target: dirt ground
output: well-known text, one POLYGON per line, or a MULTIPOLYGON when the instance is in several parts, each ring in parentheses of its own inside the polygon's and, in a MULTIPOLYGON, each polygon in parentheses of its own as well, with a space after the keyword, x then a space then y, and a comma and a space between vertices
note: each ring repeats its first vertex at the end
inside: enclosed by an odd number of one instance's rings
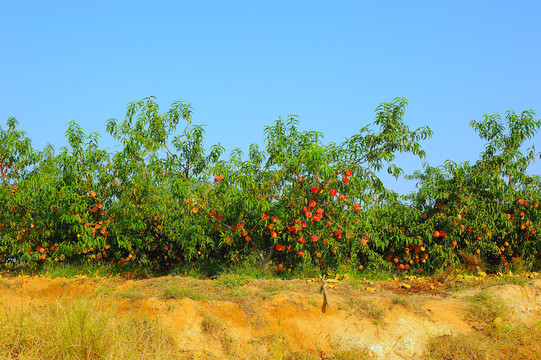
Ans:
POLYGON ((201 280, 184 277, 168 277, 141 279, 79 277, 71 279, 22 276, 12 277, 0 277, 0 317, 2 308, 17 310, 23 307, 37 309, 44 308, 53 303, 81 299, 99 299, 109 306, 114 306, 118 316, 136 316, 159 317, 164 326, 169 329, 187 358, 206 359, 269 358, 280 346, 302 353, 318 354, 323 360, 340 349, 364 348, 379 359, 417 359, 424 353, 428 338, 435 336, 465 334, 476 330, 477 324, 468 319, 469 297, 484 291, 505 305, 511 320, 531 325, 541 321, 541 278, 533 277, 521 285, 507 284, 495 285, 473 276, 453 281, 453 289, 434 279, 400 279, 376 282, 344 279, 328 282, 327 291, 329 304, 323 312, 324 296, 320 291, 322 284, 319 280, 257 280, 232 277, 213 280, 201 280))

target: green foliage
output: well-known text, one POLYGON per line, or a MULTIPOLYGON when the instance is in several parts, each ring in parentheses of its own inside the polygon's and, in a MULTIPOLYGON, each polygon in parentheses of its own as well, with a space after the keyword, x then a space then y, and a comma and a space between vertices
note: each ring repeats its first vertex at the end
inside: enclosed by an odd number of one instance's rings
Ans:
POLYGON ((420 143, 433 135, 427 126, 411 131, 403 119, 407 102, 401 97, 377 107, 373 124, 365 126, 339 144, 324 142, 323 134, 315 131, 299 131, 297 116, 279 120, 264 129, 264 147, 252 143, 245 158, 241 149, 234 149, 228 159, 221 159, 225 149, 218 144, 204 149, 204 126, 191 124, 191 105, 175 101, 167 112, 161 113, 154 97, 129 103, 124 121, 108 119, 106 130, 120 145, 115 153, 99 147, 99 134, 88 134, 75 122, 70 122, 65 135, 69 144, 56 154, 52 146, 35 152, 14 118, 7 119, 7 129, 0 128, 0 262, 7 266, 39 267, 52 263, 67 264, 104 265, 155 272, 199 273, 214 277, 228 267, 239 273, 261 267, 260 277, 269 276, 268 265, 273 264, 281 277, 293 273, 315 276, 319 272, 359 269, 360 273, 430 271, 450 265, 460 266, 460 253, 474 254, 496 269, 528 269, 540 261, 541 177, 527 174, 528 167, 538 156, 532 142, 541 125, 530 110, 518 115, 510 111, 503 120, 497 115, 485 116, 481 122, 472 121, 471 126, 487 144, 476 164, 446 162, 440 167, 427 166, 408 177, 418 181, 418 191, 404 199, 386 188, 377 175, 384 170, 398 178, 404 174, 396 162, 396 154, 405 153, 425 158, 420 143))
MULTIPOLYGON (((312 131, 299 132, 297 119, 293 115, 265 128, 266 151, 252 144, 247 160, 241 161, 239 152, 234 152, 229 162, 230 175, 228 181, 232 192, 220 203, 229 205, 227 210, 235 216, 225 218, 223 230, 226 242, 239 253, 251 247, 258 255, 264 266, 272 259, 287 266, 298 266, 307 262, 313 262, 325 266, 335 266, 358 260, 366 262, 378 259, 373 247, 382 247, 381 240, 377 235, 372 241, 372 248, 360 240, 376 230, 369 224, 374 211, 381 211, 380 204, 396 201, 397 195, 385 189, 376 173, 386 165, 389 172, 398 177, 402 171, 394 162, 396 152, 408 152, 423 158, 424 154, 418 142, 432 135, 430 129, 424 127, 411 132, 402 119, 406 103, 404 99, 397 99, 393 102, 382 104, 376 109, 375 130, 367 126, 341 144, 323 144, 323 134, 312 131)), ((220 214, 227 209, 217 209, 220 214)))
POLYGON ((483 122, 472 121, 471 125, 487 143, 478 161, 473 166, 466 162, 459 165, 450 161, 437 168, 425 166, 425 172, 417 172, 411 177, 418 181, 419 191, 409 197, 412 204, 424 214, 424 219, 420 219, 420 227, 419 232, 432 250, 435 267, 450 263, 459 264, 458 251, 479 256, 495 268, 509 269, 511 262, 524 261, 527 267, 532 267, 535 262, 539 262, 541 251, 541 242, 539 238, 541 215, 539 208, 541 201, 541 177, 527 174, 526 170, 538 155, 532 142, 525 153, 520 150, 528 146, 527 141, 534 138, 541 125, 541 121, 533 119, 533 111, 525 111, 519 116, 509 110, 504 123, 498 115, 485 115, 483 122), (433 236, 436 230, 440 236, 433 236))

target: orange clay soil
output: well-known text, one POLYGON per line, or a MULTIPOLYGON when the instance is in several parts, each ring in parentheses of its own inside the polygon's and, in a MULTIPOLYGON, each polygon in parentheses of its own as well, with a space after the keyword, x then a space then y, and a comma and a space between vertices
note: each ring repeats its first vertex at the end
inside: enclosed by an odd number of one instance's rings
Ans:
POLYGON ((541 279, 534 277, 521 285, 490 285, 487 278, 464 277, 452 283, 455 288, 462 286, 463 290, 451 290, 447 279, 402 279, 374 282, 347 279, 343 281, 328 284, 327 290, 329 305, 324 313, 322 309, 324 299, 319 281, 295 280, 246 280, 235 283, 240 277, 214 280, 201 280, 184 277, 166 277, 143 279, 77 277, 72 279, 22 276, 10 277, 4 275, 0 280, 0 317, 5 313, 3 308, 18 312, 23 308, 38 311, 54 304, 67 303, 76 299, 99 301, 105 306, 113 308, 119 316, 159 318, 162 325, 170 332, 187 359, 259 359, 272 358, 280 346, 291 352, 310 355, 323 359, 331 358, 338 350, 364 349, 372 354, 374 358, 389 359, 418 359, 425 350, 428 339, 435 336, 465 334, 478 330, 479 325, 468 319, 469 297, 483 291, 505 305, 508 310, 509 319, 531 325, 541 321, 541 279))

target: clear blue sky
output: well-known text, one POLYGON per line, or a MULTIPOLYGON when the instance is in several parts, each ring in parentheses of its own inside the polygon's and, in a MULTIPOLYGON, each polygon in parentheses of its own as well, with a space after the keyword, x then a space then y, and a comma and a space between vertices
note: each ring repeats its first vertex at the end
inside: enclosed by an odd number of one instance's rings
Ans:
MULTIPOLYGON (((103 135, 102 147, 114 144, 105 134, 105 120, 112 117, 123 119, 127 103, 154 94, 164 112, 174 100, 184 99, 195 107, 194 123, 206 124, 206 146, 220 142, 228 151, 236 147, 247 149, 251 142, 263 144, 263 127, 288 114, 299 114, 302 129, 323 131, 326 141, 339 142, 372 121, 378 104, 400 96, 410 101, 405 118, 411 128, 427 125, 436 133, 432 139, 423 143, 430 165, 438 166, 446 159, 475 161, 484 144, 469 127, 468 122, 485 114, 532 109, 541 115, 541 1, 165 1, 0 1, 0 124, 4 127, 8 116, 15 116, 38 150, 49 142, 58 149, 65 144, 66 123, 74 119, 89 132, 96 131, 103 135)), ((404 194, 414 189, 414 183, 383 178, 388 186, 404 194)), ((421 167, 422 162, 405 155, 399 161, 408 174, 421 167)), ((531 170, 540 175, 541 168, 539 160, 531 170)))

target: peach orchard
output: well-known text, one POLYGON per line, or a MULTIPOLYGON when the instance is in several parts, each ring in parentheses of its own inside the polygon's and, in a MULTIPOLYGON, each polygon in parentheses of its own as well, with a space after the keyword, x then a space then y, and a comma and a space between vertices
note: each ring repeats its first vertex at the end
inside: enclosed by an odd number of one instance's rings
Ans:
POLYGON ((282 118, 264 129, 264 148, 252 143, 245 154, 239 149, 231 150, 228 160, 224 158, 225 149, 218 144, 204 149, 204 128, 191 122, 191 105, 175 101, 167 112, 161 113, 153 97, 129 104, 124 121, 108 120, 105 128, 119 145, 119 150, 112 153, 99 147, 97 133, 87 134, 73 121, 66 131, 68 145, 56 153, 51 145, 37 152, 14 118, 8 119, 6 129, 0 127, 0 262, 4 267, 15 261, 38 267, 50 262, 69 263, 132 264, 166 271, 180 264, 218 263, 225 267, 248 263, 283 270, 307 265, 328 269, 392 269, 399 272, 432 271, 461 263, 459 252, 476 255, 495 270, 515 269, 517 263, 530 268, 538 266, 541 256, 541 177, 527 174, 528 166, 541 156, 532 145, 541 123, 532 111, 508 112, 503 120, 499 115, 485 115, 481 121, 472 121, 470 125, 486 143, 485 150, 474 164, 446 162, 438 167, 427 166, 406 178, 417 182, 417 191, 402 197, 386 188, 378 177, 379 171, 387 171, 398 179, 404 174, 394 159, 399 152, 423 159, 422 141, 433 135, 428 127, 411 130, 403 120, 407 100, 400 98, 376 107, 374 124, 362 128, 340 144, 325 143, 321 132, 299 131, 297 117, 282 118))

